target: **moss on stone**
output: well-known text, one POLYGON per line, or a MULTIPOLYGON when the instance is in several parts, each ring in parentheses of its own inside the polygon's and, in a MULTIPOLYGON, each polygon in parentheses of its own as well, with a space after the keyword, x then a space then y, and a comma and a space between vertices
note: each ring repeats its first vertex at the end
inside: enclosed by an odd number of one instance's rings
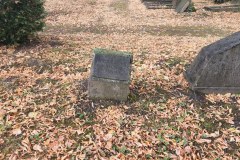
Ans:
POLYGON ((132 53, 123 51, 117 51, 105 49, 99 48, 95 48, 94 51, 95 54, 108 54, 113 55, 126 56, 130 56, 132 59, 132 53))

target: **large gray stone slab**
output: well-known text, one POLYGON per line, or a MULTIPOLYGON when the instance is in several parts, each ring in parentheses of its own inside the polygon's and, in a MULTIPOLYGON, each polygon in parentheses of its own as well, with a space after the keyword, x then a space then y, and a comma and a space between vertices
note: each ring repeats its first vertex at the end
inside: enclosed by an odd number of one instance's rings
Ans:
POLYGON ((129 93, 129 87, 131 71, 132 56, 133 55, 127 52, 114 51, 102 49, 95 49, 94 52, 94 56, 91 69, 91 72, 88 84, 88 93, 90 98, 95 99, 109 99, 122 101, 126 101, 129 93))
POLYGON ((175 11, 178 13, 182 13, 183 12, 188 8, 191 3, 191 0, 178 0, 177 4, 176 5, 175 11))
POLYGON ((185 71, 185 77, 190 84, 192 89, 200 92, 207 93, 240 93, 240 31, 209 45, 203 48, 202 49, 189 68, 185 71))
POLYGON ((129 52, 112 51, 104 49, 95 49, 94 52, 94 59, 92 65, 93 65, 92 70, 92 76, 96 77, 101 78, 116 80, 125 81, 129 81, 130 79, 130 71, 132 59, 132 54, 128 53, 129 52))
POLYGON ((173 0, 142 0, 143 4, 145 5, 147 9, 172 9, 173 7, 173 0))
POLYGON ((229 5, 225 6, 212 6, 204 7, 205 10, 215 12, 224 12, 222 11, 227 12, 240 12, 240 5, 229 5))

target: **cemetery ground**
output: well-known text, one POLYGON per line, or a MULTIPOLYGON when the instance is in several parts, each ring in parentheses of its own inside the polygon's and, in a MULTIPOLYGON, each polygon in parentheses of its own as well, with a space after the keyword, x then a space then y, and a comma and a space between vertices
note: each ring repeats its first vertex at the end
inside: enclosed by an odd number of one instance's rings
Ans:
POLYGON ((221 95, 211 94, 204 96, 192 92, 183 76, 186 67, 190 64, 201 48, 232 33, 240 30, 240 13, 221 12, 213 13, 202 10, 203 6, 212 5, 211 1, 199 0, 194 0, 198 12, 177 14, 174 10, 165 9, 153 10, 147 10, 140 0, 46 0, 46 9, 48 13, 45 30, 40 34, 38 40, 26 45, 14 46, 0 46, 0 159, 157 159, 238 159, 240 155, 240 132, 239 128, 240 114, 239 108, 240 98, 238 94, 229 94, 221 95), (87 94, 87 82, 90 72, 93 48, 103 48, 133 52, 132 80, 130 87, 131 92, 126 102, 90 100, 87 94))

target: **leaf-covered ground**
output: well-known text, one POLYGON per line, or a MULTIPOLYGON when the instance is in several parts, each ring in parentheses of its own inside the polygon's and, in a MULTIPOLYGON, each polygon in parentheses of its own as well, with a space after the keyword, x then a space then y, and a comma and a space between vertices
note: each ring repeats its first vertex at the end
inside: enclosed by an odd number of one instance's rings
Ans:
POLYGON ((6 47, 2 46, 0 50, 0 159, 238 159, 240 155, 240 113, 239 109, 240 101, 239 95, 228 94, 224 95, 198 95, 191 91, 182 74, 202 47, 230 34, 240 30, 240 13, 215 13, 207 12, 202 9, 204 5, 214 5, 208 0, 194 0, 198 12, 178 14, 171 10, 146 10, 140 0, 46 0, 46 8, 48 12, 46 29, 40 35, 40 39, 27 45, 6 47), (132 75, 131 92, 127 102, 97 101, 89 100, 87 93, 87 81, 91 67, 92 51, 95 47, 133 52, 134 58, 132 75))

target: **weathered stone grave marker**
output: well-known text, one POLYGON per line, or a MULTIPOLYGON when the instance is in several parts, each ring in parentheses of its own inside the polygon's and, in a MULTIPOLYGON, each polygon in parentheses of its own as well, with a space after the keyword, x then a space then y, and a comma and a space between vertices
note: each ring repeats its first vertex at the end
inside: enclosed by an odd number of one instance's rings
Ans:
POLYGON ((204 7, 205 10, 215 12, 223 12, 221 11, 230 12, 240 12, 240 5, 229 5, 225 6, 212 6, 204 7))
POLYGON ((110 99, 115 100, 126 101, 129 93, 129 88, 131 69, 132 58, 132 54, 128 52, 113 51, 104 49, 95 49, 94 52, 94 56, 91 69, 91 74, 89 79, 88 88, 88 93, 90 98, 97 99, 110 99))
POLYGON ((147 9, 171 9, 175 7, 174 4, 175 4, 177 0, 142 0, 143 4, 145 5, 147 9))
POLYGON ((185 73, 185 77, 190 84, 192 89, 200 92, 207 93, 240 93, 240 31, 209 45, 203 48, 198 55, 191 65, 189 69, 185 73))
POLYGON ((178 0, 176 4, 176 6, 175 10, 177 13, 181 13, 185 11, 189 6, 191 4, 191 0, 178 0))

